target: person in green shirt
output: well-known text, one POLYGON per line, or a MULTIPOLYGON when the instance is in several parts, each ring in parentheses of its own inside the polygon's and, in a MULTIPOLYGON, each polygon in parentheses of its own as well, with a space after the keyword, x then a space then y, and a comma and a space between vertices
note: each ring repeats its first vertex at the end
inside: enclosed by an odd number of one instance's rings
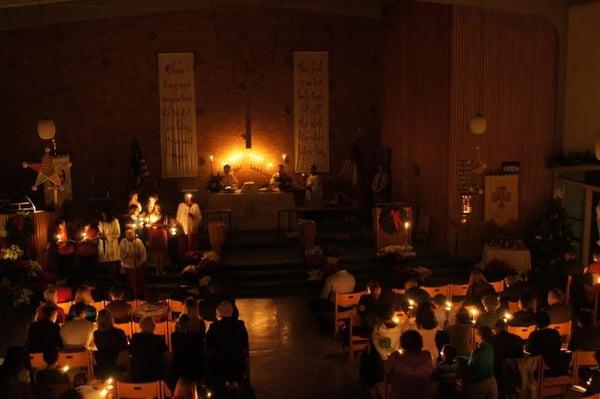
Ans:
POLYGON ((487 326, 482 326, 477 329, 477 334, 480 342, 476 349, 472 352, 467 364, 468 390, 468 397, 471 399, 497 399, 498 395, 497 390, 497 384, 494 375, 494 358, 492 342, 493 336, 491 328, 487 326))

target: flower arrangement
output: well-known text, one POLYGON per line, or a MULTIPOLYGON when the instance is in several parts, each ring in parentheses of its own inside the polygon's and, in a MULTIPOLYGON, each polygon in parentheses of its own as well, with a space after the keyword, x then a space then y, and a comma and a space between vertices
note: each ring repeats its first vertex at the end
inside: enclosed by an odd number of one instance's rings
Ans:
POLYGON ((377 251, 377 257, 381 258, 390 256, 405 255, 414 255, 413 246, 406 244, 400 245, 390 245, 382 248, 377 251))
POLYGON ((25 255, 23 250, 17 245, 14 244, 0 250, 0 312, 6 312, 8 308, 24 304, 29 304, 36 288, 42 283, 43 271, 39 263, 34 259, 29 258, 25 255))
POLYGON ((22 257, 24 253, 19 246, 13 244, 11 246, 7 248, 3 248, 0 253, 0 257, 2 260, 11 261, 15 261, 22 257))
POLYGON ((218 263, 220 262, 220 255, 217 253, 213 251, 207 251, 206 253, 205 251, 201 258, 201 262, 205 262, 218 263))

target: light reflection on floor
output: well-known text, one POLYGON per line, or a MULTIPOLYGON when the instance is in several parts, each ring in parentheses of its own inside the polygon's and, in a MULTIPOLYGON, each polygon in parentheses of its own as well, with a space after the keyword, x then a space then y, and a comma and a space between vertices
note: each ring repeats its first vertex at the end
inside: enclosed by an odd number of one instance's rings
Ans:
POLYGON ((364 392, 357 387, 357 361, 350 362, 348 354, 343 352, 339 342, 335 343, 332 337, 319 334, 305 298, 276 298, 272 299, 244 299, 236 301, 240 312, 240 318, 245 321, 250 337, 251 359, 251 381, 258 399, 299 399, 326 398, 330 399, 345 398, 364 398, 364 392))

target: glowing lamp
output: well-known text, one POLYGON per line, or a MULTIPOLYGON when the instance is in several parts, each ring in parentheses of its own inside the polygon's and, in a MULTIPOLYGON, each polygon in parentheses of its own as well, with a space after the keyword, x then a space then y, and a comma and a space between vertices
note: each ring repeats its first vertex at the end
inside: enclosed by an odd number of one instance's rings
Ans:
POLYGON ((99 391, 99 395, 102 399, 103 398, 107 397, 108 393, 108 390, 105 388, 103 388, 103 389, 99 391))
POLYGON ((51 140, 55 137, 56 129, 54 121, 50 120, 40 120, 37 124, 37 129, 38 135, 41 139, 46 140, 51 140))
POLYGON ((173 236, 177 235, 177 228, 175 227, 171 227, 169 230, 171 235, 173 236))
POLYGON ((508 313, 510 312, 505 312, 503 318, 505 322, 507 322, 513 318, 512 314, 508 313))
POLYGON ((64 365, 66 366, 62 367, 61 371, 64 373, 67 373, 69 371, 69 367, 68 365, 64 365))
POLYGON ((470 129, 473 134, 480 135, 486 132, 487 128, 487 118, 484 116, 480 114, 476 114, 472 119, 470 123, 470 129))
POLYGON ((393 318, 392 316, 392 320, 395 324, 399 324, 400 322, 400 318, 396 316, 394 316, 393 318))
POLYGON ((212 393, 209 391, 206 392, 206 397, 208 398, 212 397, 212 393))
POLYGON ((447 301, 445 305, 446 305, 445 308, 447 311, 451 311, 452 309, 452 302, 448 301, 447 301))
POLYGON ((404 227, 407 231, 410 227, 410 223, 411 222, 407 221, 405 222, 404 223, 404 227))
POLYGON ((414 309, 415 303, 415 301, 411 299, 409 299, 408 302, 409 306, 408 308, 410 309, 414 309))
POLYGON ((214 159, 213 155, 209 155, 209 159, 211 163, 215 160, 214 159))

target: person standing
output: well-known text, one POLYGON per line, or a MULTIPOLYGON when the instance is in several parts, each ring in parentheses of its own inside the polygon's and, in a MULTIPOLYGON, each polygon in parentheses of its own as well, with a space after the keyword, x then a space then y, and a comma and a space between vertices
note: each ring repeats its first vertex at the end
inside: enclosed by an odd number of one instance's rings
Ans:
POLYGON ((224 189, 237 189, 237 187, 239 183, 237 179, 231 170, 231 166, 227 164, 223 166, 223 171, 224 173, 222 177, 221 175, 221 188, 224 189))
POLYGON ((151 250, 153 264, 154 264, 157 276, 163 275, 165 274, 164 270, 166 258, 167 244, 167 232, 166 228, 167 222, 167 217, 162 213, 160 204, 157 202, 154 206, 152 215, 150 214, 152 223, 149 227, 147 233, 147 238, 149 246, 151 250))
POLYGON ((197 250, 198 233, 199 227, 202 220, 202 216, 200 208, 193 200, 193 196, 191 192, 185 192, 184 199, 178 206, 176 217, 177 221, 181 226, 185 235, 186 235, 188 243, 188 250, 197 250))
POLYGON ((145 279, 144 268, 146 260, 146 250, 142 241, 136 237, 135 230, 131 229, 127 229, 125 238, 121 240, 119 250, 122 270, 126 274, 129 281, 131 291, 136 299, 141 299, 145 291, 145 279))
POLYGON ((279 189, 281 191, 290 191, 293 187, 293 183, 291 177, 285 172, 284 165, 280 164, 278 167, 278 171, 273 174, 270 180, 269 184, 271 187, 279 189))
POLYGON ((139 201, 139 195, 138 193, 134 191, 135 192, 131 192, 129 197, 128 208, 132 206, 133 205, 138 209, 138 213, 141 213, 142 211, 142 206, 140 202, 139 201))
POLYGON ((317 167, 314 163, 310 168, 310 175, 306 178, 305 189, 305 208, 317 208, 321 207, 322 203, 322 185, 320 177, 317 171, 317 167))
POLYGON ((120 226, 118 221, 108 209, 101 212, 101 217, 98 226, 98 262, 100 266, 106 268, 109 277, 112 281, 116 276, 117 265, 120 259, 119 256, 119 248, 120 226))
POLYGON ((83 277, 85 282, 88 282, 92 276, 96 264, 98 247, 97 240, 97 231, 93 228, 88 220, 86 220, 78 238, 77 253, 79 257, 83 277))
POLYGON ((472 353, 468 361, 467 367, 468 385, 468 395, 469 399, 495 399, 498 397, 497 384, 494 374, 494 352, 492 344, 493 336, 491 328, 487 326, 481 326, 476 330, 481 342, 478 346, 472 353))
POLYGON ((65 278, 71 281, 73 280, 74 268, 74 256, 75 250, 74 241, 69 238, 69 234, 66 222, 64 219, 58 219, 55 233, 58 261, 58 278, 65 278))
POLYGON ((378 166, 378 171, 373 180, 372 185, 372 189, 374 196, 374 203, 385 203, 389 202, 390 198, 390 177, 385 164, 380 162, 378 166))

